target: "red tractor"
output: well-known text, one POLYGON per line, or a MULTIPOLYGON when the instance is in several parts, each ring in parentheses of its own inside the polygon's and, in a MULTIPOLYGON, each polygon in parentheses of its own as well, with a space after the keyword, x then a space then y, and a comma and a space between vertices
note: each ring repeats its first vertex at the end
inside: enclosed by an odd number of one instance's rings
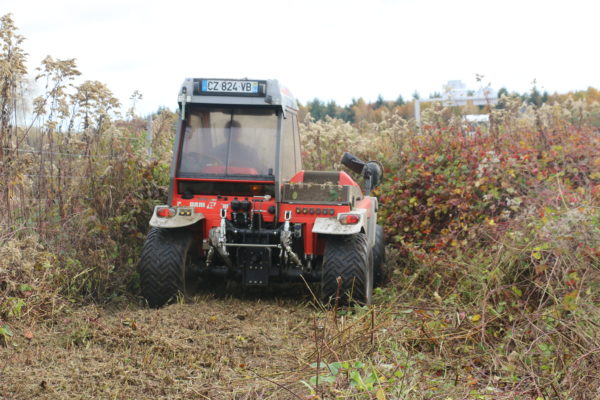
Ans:
POLYGON ((289 91, 275 80, 191 79, 184 80, 179 96, 180 117, 175 138, 167 204, 155 207, 139 265, 142 295, 151 307, 159 307, 185 293, 193 278, 212 275, 239 281, 246 286, 267 286, 272 282, 293 281, 320 282, 320 295, 323 302, 370 304, 374 287, 385 281, 383 228, 377 224, 378 200, 369 194, 382 178, 382 165, 374 161, 365 163, 348 153, 343 154, 342 164, 363 177, 365 194, 347 173, 340 171, 307 171, 302 168, 296 101, 289 91))

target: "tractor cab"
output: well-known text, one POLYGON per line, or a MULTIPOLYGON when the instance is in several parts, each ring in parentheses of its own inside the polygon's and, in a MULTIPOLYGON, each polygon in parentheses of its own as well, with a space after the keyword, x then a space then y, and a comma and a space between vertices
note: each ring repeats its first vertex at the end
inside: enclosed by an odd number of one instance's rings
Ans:
POLYGON ((155 207, 139 266, 142 294, 150 306, 159 307, 185 292, 191 277, 215 276, 241 282, 246 286, 266 286, 276 281, 321 282, 321 297, 325 301, 370 303, 373 286, 378 284, 384 254, 383 229, 376 224, 378 200, 369 194, 382 177, 382 166, 374 160, 366 163, 346 152, 341 163, 364 178, 364 190, 344 171, 303 171, 297 115, 298 105, 290 91, 275 80, 189 78, 184 81, 178 96, 180 115, 176 131, 167 204, 155 207))
POLYGON ((276 199, 280 196, 279 186, 301 169, 300 143, 297 116, 297 103, 289 91, 275 80, 185 79, 179 97, 181 119, 175 143, 169 204, 176 205, 180 200, 199 195, 236 195, 243 196, 268 195, 276 199))

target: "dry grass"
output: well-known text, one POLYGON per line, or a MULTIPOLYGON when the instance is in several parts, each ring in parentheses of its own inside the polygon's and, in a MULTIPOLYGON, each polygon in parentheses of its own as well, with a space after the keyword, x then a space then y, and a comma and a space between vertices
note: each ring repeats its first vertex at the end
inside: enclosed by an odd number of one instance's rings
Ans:
POLYGON ((431 399, 483 399, 536 398, 532 382, 510 382, 510 374, 492 368, 493 357, 502 362, 519 364, 519 360, 499 359, 501 352, 494 356, 480 342, 482 328, 494 324, 494 317, 482 322, 471 319, 477 308, 459 312, 454 306, 411 299, 411 288, 394 289, 407 278, 397 276, 392 287, 378 291, 374 307, 324 311, 310 302, 310 296, 304 291, 290 293, 288 289, 248 296, 235 295, 226 297, 214 291, 201 291, 190 301, 153 310, 140 306, 134 301, 122 299, 104 307, 93 305, 66 309, 48 321, 21 319, 11 323, 13 337, 0 351, 0 359, 4 360, 0 373, 0 399, 89 399, 326 399, 341 398, 364 399, 384 398, 431 399), (341 366, 334 376, 332 366, 337 362, 341 366))
POLYGON ((282 398, 295 397, 278 385, 290 386, 290 390, 300 391, 299 381, 304 365, 301 357, 302 349, 311 345, 310 309, 294 301, 271 298, 247 300, 201 295, 188 304, 177 304, 158 310, 142 308, 128 302, 107 308, 89 306, 75 309, 50 323, 13 324, 13 339, 7 347, 0 349, 0 358, 4 360, 0 374, 0 397, 9 399, 52 398, 154 398, 228 398, 233 399, 256 398, 282 398))
MULTIPOLYGON (((245 300, 238 298, 219 298, 213 294, 201 294, 186 304, 176 304, 157 310, 146 309, 127 301, 104 308, 92 305, 65 312, 53 321, 12 323, 13 337, 6 347, 0 349, 0 358, 5 360, 0 373, 0 394, 6 399, 105 398, 128 399, 162 398, 261 399, 313 398, 302 380, 307 381, 318 372, 311 364, 315 362, 370 359, 382 361, 401 353, 387 354, 376 349, 394 336, 387 334, 402 328, 392 314, 378 315, 378 307, 353 313, 342 310, 336 314, 316 309, 304 299, 280 299, 267 295, 245 300)), ((351 388, 349 378, 341 375, 335 385, 317 385, 314 390, 326 398, 337 395, 360 396, 360 392, 351 388)), ((410 364, 408 353, 404 352, 391 373, 410 364)), ((362 397, 370 398, 363 390, 362 397)))

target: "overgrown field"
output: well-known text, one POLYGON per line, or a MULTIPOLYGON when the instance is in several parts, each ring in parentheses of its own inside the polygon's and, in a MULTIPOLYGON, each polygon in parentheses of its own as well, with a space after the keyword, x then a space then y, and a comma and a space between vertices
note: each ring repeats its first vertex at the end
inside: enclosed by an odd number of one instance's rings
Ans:
POLYGON ((422 129, 400 109, 378 109, 372 118, 367 106, 352 125, 336 119, 313 120, 308 115, 301 127, 305 169, 337 169, 343 150, 384 163, 385 179, 377 193, 381 199, 380 222, 385 226, 391 283, 376 292, 373 307, 335 310, 323 309, 306 287, 295 287, 245 294, 237 288, 201 287, 190 301, 150 311, 139 298, 136 266, 152 206, 164 202, 176 114, 164 109, 153 115, 153 140, 146 138, 146 122, 135 115, 136 92, 126 115, 119 114, 120 105, 106 86, 93 80, 77 84, 79 73, 74 60, 45 59, 37 74, 43 93, 31 100, 22 41, 9 17, 4 16, 0 32, 0 282, 0 399, 58 398, 331 399, 595 399, 600 397, 600 108, 592 89, 543 104, 528 104, 518 97, 504 96, 499 106, 482 110, 490 115, 489 126, 466 125, 459 109, 434 105, 424 110, 422 129))

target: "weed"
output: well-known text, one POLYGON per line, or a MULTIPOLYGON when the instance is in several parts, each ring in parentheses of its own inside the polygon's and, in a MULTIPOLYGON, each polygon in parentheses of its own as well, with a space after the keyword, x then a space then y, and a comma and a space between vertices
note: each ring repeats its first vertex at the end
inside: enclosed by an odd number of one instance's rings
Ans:
POLYGON ((4 346, 8 345, 13 335, 13 333, 9 325, 5 324, 4 324, 0 326, 0 345, 4 346))

